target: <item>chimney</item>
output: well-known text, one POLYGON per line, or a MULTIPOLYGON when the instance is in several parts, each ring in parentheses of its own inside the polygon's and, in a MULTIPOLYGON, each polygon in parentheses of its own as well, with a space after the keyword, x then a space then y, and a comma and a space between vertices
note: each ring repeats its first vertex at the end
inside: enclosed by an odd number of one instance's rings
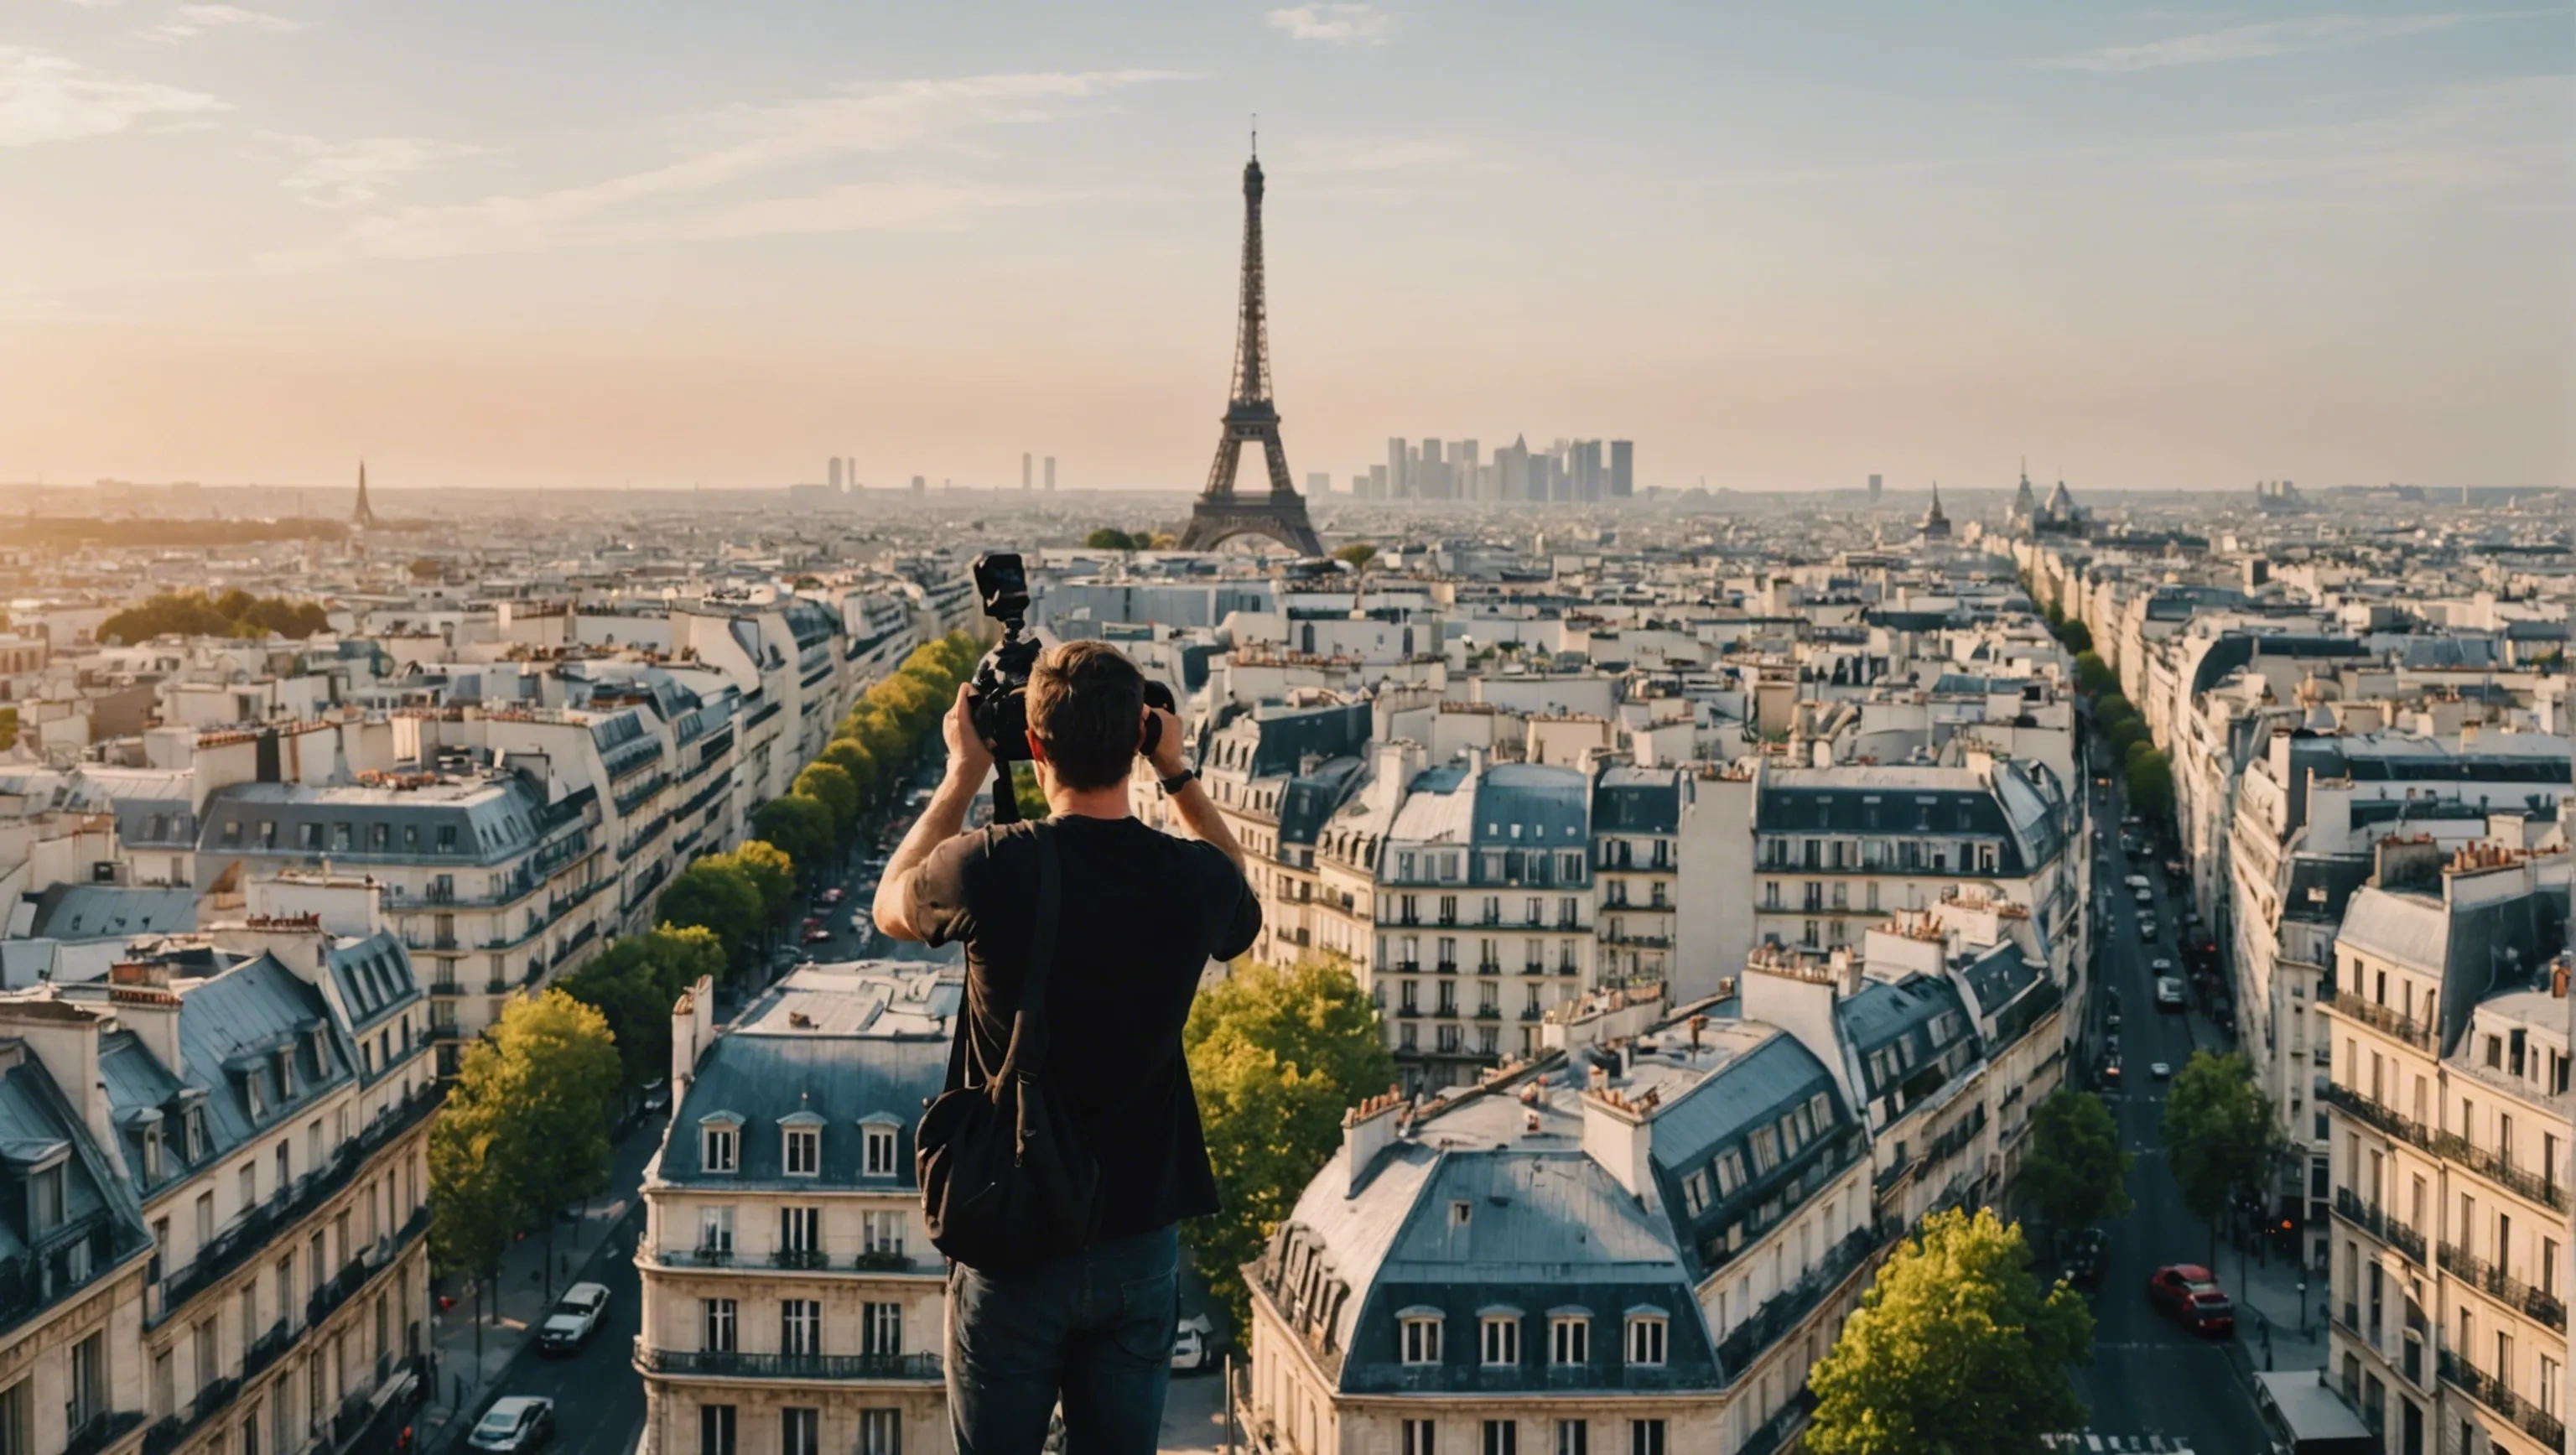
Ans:
POLYGON ((669 1100, 675 1116, 685 1088, 694 1078, 694 1067, 707 1042, 712 1039, 713 981, 712 976, 702 976, 696 983, 681 993, 672 1009, 672 1026, 669 1100))
POLYGON ((1593 1089, 1582 1094, 1582 1145, 1584 1153, 1599 1165, 1650 1213, 1656 1211, 1659 1200, 1649 1164, 1651 1100, 1633 1104, 1613 1091, 1593 1089))
POLYGON ((119 1144, 100 1070, 99 1040, 102 1031, 116 1025, 114 1014, 48 997, 0 1000, 0 1036, 17 1037, 49 1075, 68 1102, 79 1112, 94 1143, 108 1154, 104 1159, 114 1177, 125 1181, 129 1176, 124 1157, 114 1154, 119 1144))
POLYGON ((116 1009, 117 1024, 133 1031, 167 1071, 178 1077, 184 1074, 179 1030, 181 998, 170 989, 169 966, 160 962, 129 962, 112 965, 109 980, 109 1001, 116 1009))
POLYGON ((1346 1112, 1341 1122, 1347 1174, 1346 1197, 1355 1197, 1365 1184, 1379 1156, 1394 1140, 1405 1102, 1394 1085, 1384 1093, 1367 1099, 1346 1112))

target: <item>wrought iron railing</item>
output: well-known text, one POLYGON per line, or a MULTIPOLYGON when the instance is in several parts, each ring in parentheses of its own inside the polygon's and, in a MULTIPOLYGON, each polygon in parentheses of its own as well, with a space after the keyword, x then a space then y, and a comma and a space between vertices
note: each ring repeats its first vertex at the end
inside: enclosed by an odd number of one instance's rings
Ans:
POLYGON ((636 1358, 643 1371, 652 1374, 823 1381, 863 1379, 914 1381, 939 1381, 944 1377, 940 1354, 927 1352, 887 1355, 826 1355, 660 1350, 639 1345, 636 1358))

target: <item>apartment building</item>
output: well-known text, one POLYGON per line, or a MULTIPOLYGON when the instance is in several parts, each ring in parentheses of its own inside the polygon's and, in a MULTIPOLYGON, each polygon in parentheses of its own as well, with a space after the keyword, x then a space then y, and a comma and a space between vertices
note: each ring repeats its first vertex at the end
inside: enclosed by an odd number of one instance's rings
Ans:
POLYGON ((1880 1245, 1869 1209, 1867 1147, 1829 1073, 1797 1040, 1767 1025, 1698 1019, 1664 1024, 1633 1040, 1556 1054, 1425 1109, 1390 1097, 1346 1117, 1344 1147, 1308 1187, 1253 1269, 1251 1400, 1244 1417, 1256 1451, 1594 1450, 1644 1455, 1722 1448, 1757 1455, 1784 1447, 1806 1418, 1805 1373, 1824 1354, 1880 1245))
POLYGON ((131 1428, 145 1451, 337 1452, 389 1438, 418 1386, 412 1362, 426 1351, 428 1307, 426 1124, 439 1098, 429 1060, 426 1007, 401 943, 381 925, 370 885, 290 882, 254 916, 119 965, 107 983, 0 997, 0 1027, 15 1084, 33 1065, 77 1136, 20 1142, 34 1203, 20 1267, 54 1265, 28 1286, 41 1297, 113 1270, 100 1295, 85 1295, 109 1337, 85 1355, 76 1311, 60 1331, 72 1344, 36 1352, 37 1384, 68 1398, 68 1439, 45 1438, 57 1402, 0 1412, 36 1439, 24 1449, 114 1449, 131 1428), (143 1230, 136 1276, 126 1278, 123 1226, 143 1230))
POLYGON ((2317 1008, 2332 1049, 2331 1076, 2321 1087, 2332 1188, 2329 1376, 2386 1449, 2404 1454, 2556 1455, 2566 1448, 2570 1266, 2571 1049, 2566 944, 2569 868, 2565 851, 2533 855, 2489 842, 2450 850, 2424 839, 2381 843, 2372 882, 2353 893, 2317 1008))
POLYGON ((2045 767, 1971 747, 1959 752, 1958 766, 1857 764, 1807 768, 1760 766, 1754 787, 1754 940, 1813 951, 1856 946, 1867 927, 1900 910, 1929 908, 1958 886, 1979 883, 2029 911, 2031 929, 2055 979, 2074 991, 2086 966, 2083 886, 2087 877, 2082 799, 2045 767))
POLYGON ((2466 744, 2392 733, 2345 733, 2276 729, 2239 777, 2228 859, 2233 884, 2230 944, 2239 1042, 2281 1118, 2294 1155, 2276 1187, 2277 1213, 2307 1226, 2312 1257, 2323 1252, 2328 1176, 2323 1107, 2315 1105, 2316 1068, 2327 1063, 2330 1046, 2309 1013, 2331 981, 2336 938, 2348 917, 2348 900, 2374 872, 2376 845, 2390 835, 2421 836, 2449 848, 2555 815, 2570 778, 2570 740, 2536 734, 2493 734, 2466 744))
POLYGON ((964 984, 952 969, 890 962, 798 967, 718 1032, 709 982, 685 994, 674 1011, 672 1122, 642 1184, 647 1218, 639 1252, 643 1320, 634 1358, 646 1388, 645 1450, 662 1455, 843 1451, 863 1455, 920 1455, 949 1449, 941 1356, 945 1264, 921 1233, 911 1137, 923 1103, 940 1089, 964 984))

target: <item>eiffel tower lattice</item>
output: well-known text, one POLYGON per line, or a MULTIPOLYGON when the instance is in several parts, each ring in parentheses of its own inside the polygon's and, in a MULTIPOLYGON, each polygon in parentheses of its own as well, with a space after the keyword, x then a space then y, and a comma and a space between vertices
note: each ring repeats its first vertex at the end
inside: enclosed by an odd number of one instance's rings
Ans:
POLYGON ((1241 269, 1238 341, 1230 400, 1209 478, 1179 544, 1184 550, 1207 550, 1239 535, 1261 535, 1308 556, 1321 556, 1323 547, 1309 520, 1305 501, 1292 485, 1270 386, 1261 215, 1264 181, 1256 152, 1244 168, 1245 225, 1241 269), (1264 453, 1269 477, 1268 492, 1238 493, 1235 479, 1244 446, 1257 443, 1264 453))

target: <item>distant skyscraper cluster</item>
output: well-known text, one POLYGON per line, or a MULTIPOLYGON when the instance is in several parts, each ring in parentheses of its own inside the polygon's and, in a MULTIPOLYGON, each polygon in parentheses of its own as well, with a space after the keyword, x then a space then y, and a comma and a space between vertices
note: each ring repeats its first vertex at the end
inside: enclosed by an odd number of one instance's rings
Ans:
POLYGON ((1534 451, 1523 437, 1483 458, 1476 439, 1445 442, 1427 438, 1414 445, 1400 437, 1389 439, 1387 463, 1353 477, 1353 494, 1362 499, 1526 503, 1591 503, 1634 495, 1634 446, 1629 440, 1603 440, 1560 440, 1534 451))

